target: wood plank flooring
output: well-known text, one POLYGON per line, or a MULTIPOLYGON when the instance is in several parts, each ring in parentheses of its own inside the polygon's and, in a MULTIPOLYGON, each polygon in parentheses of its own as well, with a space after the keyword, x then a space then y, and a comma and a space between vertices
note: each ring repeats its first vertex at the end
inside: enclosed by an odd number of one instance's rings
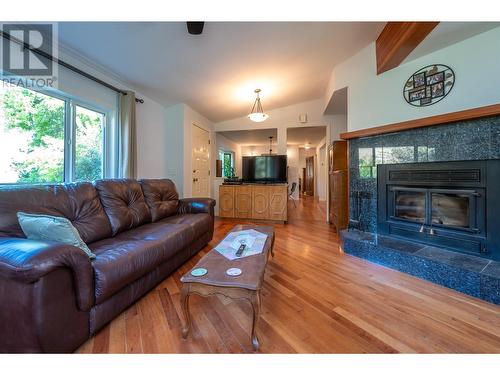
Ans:
MULTIPOLYGON (((338 236, 325 221, 325 206, 312 198, 301 199, 297 207, 289 206, 289 224, 276 226, 275 258, 269 261, 262 293, 262 310, 258 330, 262 353, 496 353, 500 353, 500 307, 343 253, 338 246, 338 236)), ((198 255, 105 327, 94 337, 82 345, 77 352, 82 353, 250 353, 251 307, 242 302, 231 302, 215 297, 209 299, 193 296, 190 301, 193 324, 188 340, 181 339, 180 276, 187 271, 236 224, 244 221, 224 220, 216 220, 216 229, 213 241, 198 255)))

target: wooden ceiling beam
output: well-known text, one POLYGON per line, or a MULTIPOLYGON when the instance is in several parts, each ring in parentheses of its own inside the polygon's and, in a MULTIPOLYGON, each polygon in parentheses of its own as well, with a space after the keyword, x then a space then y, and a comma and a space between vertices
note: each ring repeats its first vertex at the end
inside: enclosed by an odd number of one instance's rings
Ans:
POLYGON ((399 66, 404 59, 413 51, 438 24, 440 22, 388 22, 380 34, 376 41, 376 51, 377 75, 399 66))

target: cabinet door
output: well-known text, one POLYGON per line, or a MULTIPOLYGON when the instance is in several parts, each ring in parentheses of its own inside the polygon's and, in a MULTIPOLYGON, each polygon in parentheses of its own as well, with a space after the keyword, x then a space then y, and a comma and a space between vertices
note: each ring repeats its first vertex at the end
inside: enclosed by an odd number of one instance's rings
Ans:
POLYGON ((219 188, 219 217, 227 217, 231 218, 234 217, 234 186, 225 186, 221 185, 219 188))
POLYGON ((252 217, 254 219, 269 219, 269 187, 265 186, 252 186, 252 198, 253 198, 252 217))
POLYGON ((332 222, 338 230, 345 229, 348 225, 348 214, 347 179, 347 171, 335 171, 331 176, 333 183, 333 187, 331 193, 331 211, 332 222))
POLYGON ((240 218, 252 218, 252 187, 243 185, 241 186, 234 186, 234 194, 235 198, 234 203, 235 213, 235 217, 240 218))
POLYGON ((270 186, 269 189, 270 199, 269 197, 270 205, 269 203, 270 208, 270 212, 269 219, 274 220, 287 221, 287 186, 270 186))

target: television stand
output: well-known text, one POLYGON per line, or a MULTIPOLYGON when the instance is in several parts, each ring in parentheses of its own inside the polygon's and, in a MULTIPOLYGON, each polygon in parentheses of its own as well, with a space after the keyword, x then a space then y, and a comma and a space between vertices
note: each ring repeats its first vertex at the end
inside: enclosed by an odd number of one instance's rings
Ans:
POLYGON ((287 222, 287 212, 288 184, 284 183, 271 183, 244 183, 237 185, 223 183, 219 188, 219 217, 259 220, 270 220, 274 221, 287 222))

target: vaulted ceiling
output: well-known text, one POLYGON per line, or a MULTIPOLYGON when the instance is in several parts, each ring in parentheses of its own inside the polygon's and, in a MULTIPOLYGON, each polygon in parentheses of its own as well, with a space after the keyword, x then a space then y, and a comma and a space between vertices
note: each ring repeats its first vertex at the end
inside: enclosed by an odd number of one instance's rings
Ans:
POLYGON ((246 115, 252 106, 255 88, 260 88, 264 109, 272 109, 323 96, 332 68, 337 64, 351 56, 377 38, 385 23, 379 22, 212 22, 206 23, 203 34, 199 36, 188 35, 184 22, 156 22, 148 23, 126 22, 72 22, 59 24, 59 38, 62 45, 87 58, 100 67, 113 73, 142 93, 166 105, 184 102, 215 122, 246 115))

